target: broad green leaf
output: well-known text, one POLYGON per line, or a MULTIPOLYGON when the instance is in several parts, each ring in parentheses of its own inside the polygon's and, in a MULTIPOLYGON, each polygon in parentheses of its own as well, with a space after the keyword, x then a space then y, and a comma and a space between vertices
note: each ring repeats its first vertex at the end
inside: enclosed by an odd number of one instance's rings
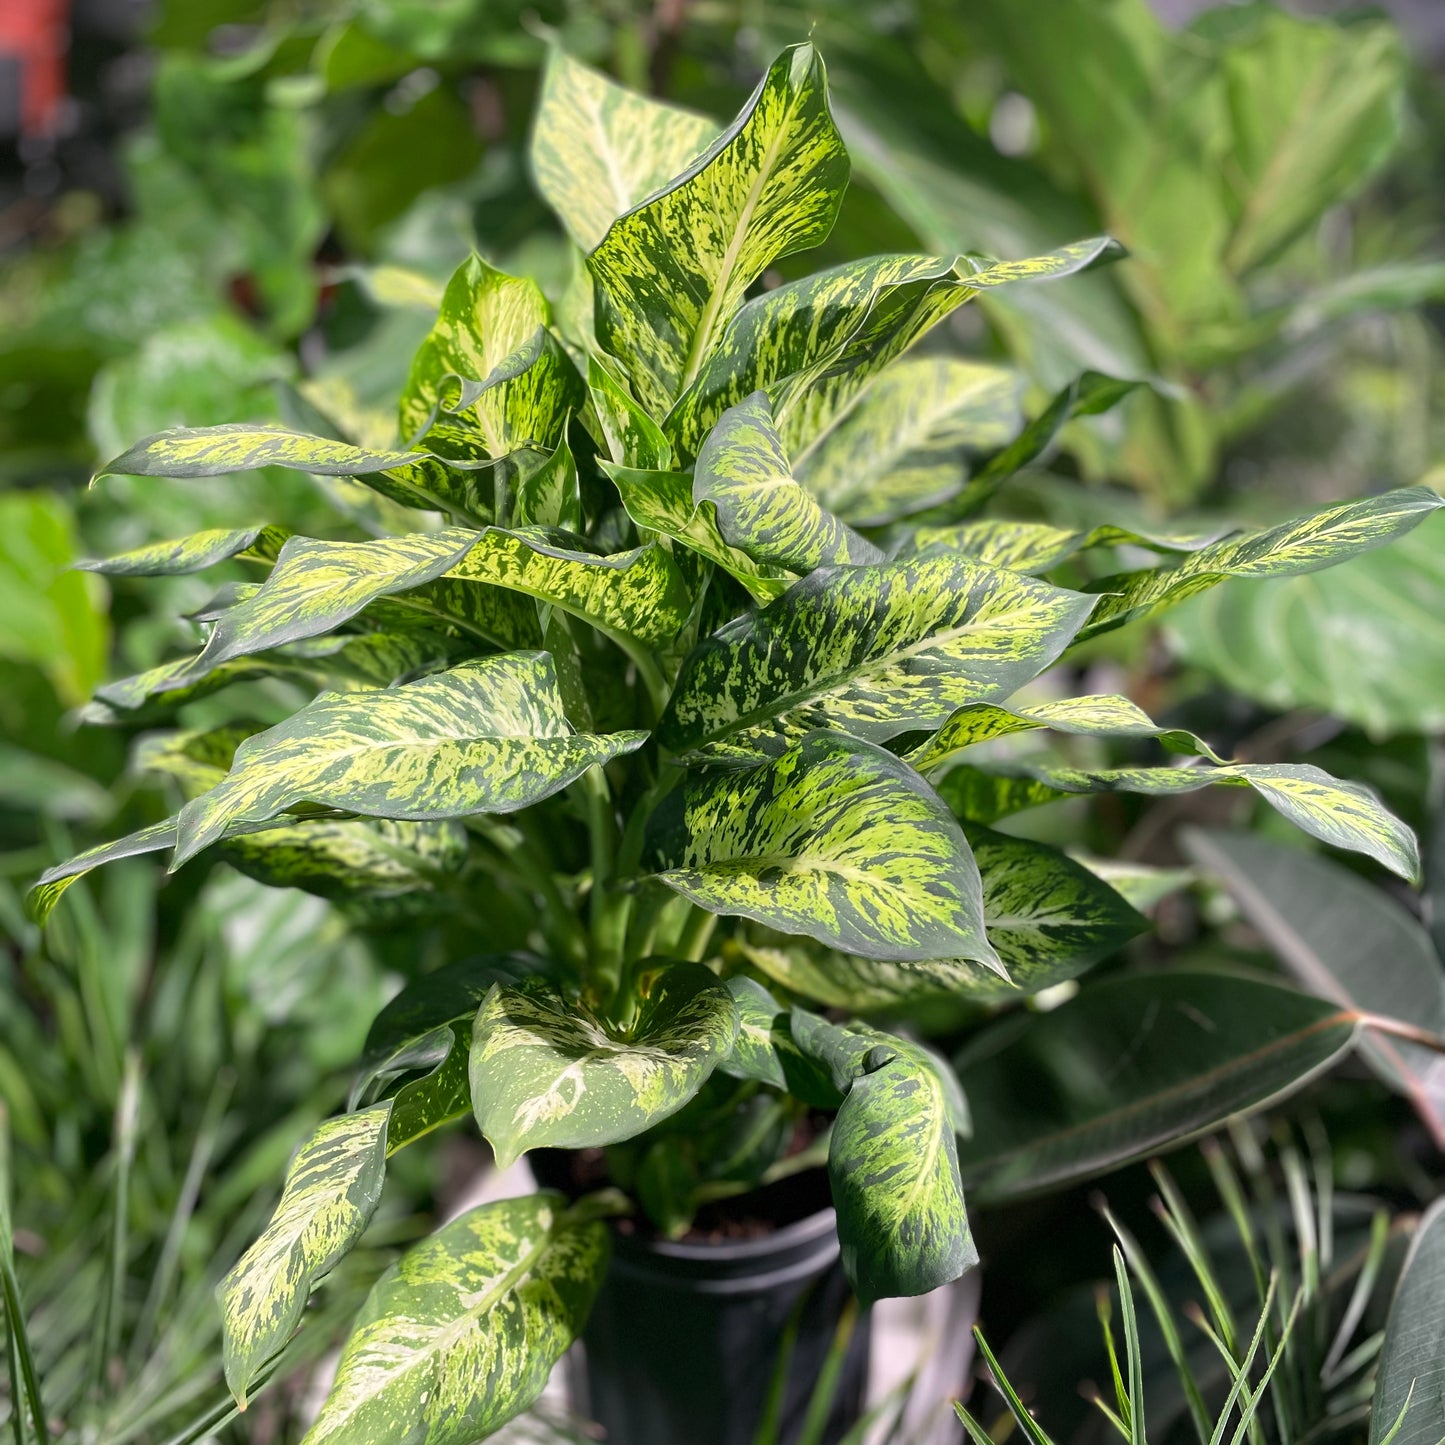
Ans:
POLYGON ((1432 512, 1445 506, 1445 499, 1424 486, 1393 490, 1367 499, 1328 508, 1303 519, 1259 532, 1223 540, 1197 551, 1175 568, 1126 574, 1092 583, 1091 590, 1105 594, 1080 640, 1164 609, 1231 578, 1268 578, 1291 577, 1326 568, 1394 540, 1414 528, 1432 512))
POLYGON ((642 404, 657 415, 696 377, 753 281, 776 260, 822 242, 831 230, 848 176, 848 158, 828 109, 824 68, 811 44, 787 49, 773 64, 735 122, 676 180, 613 223, 587 261, 596 283, 596 332, 605 349, 625 365, 642 404))
POLYGON ((1007 970, 1007 978, 966 958, 944 958, 898 963, 796 947, 745 943, 744 954, 757 968, 796 993, 826 1005, 858 1011, 872 1011, 941 998, 999 1002, 1017 1000, 1081 974, 1146 928, 1146 922, 1117 891, 1078 863, 1048 846, 970 826, 965 831, 982 878, 983 918, 989 941, 1007 970))
POLYGON ((785 1091, 788 1083, 779 1050, 792 1043, 786 1027, 786 1012, 761 983, 744 975, 736 975, 726 981, 726 986, 734 1001, 737 1017, 737 1032, 732 1051, 719 1065, 720 1071, 730 1076, 766 1083, 785 1091))
POLYGON ((583 522, 577 468, 573 454, 564 437, 559 440, 551 456, 540 464, 526 471, 516 482, 511 519, 519 527, 535 526, 579 530, 583 522))
POLYGON ((582 250, 591 252, 601 241, 614 221, 682 172, 717 136, 717 124, 689 111, 639 95, 571 57, 554 44, 544 70, 530 146, 530 160, 537 187, 582 250))
POLYGON ((699 645, 685 662, 657 733, 662 744, 677 752, 720 744, 738 753, 772 750, 814 727, 834 727, 880 742, 908 730, 937 727, 960 705, 1003 699, 1050 665, 1076 633, 1094 606, 1094 600, 1011 572, 983 567, 958 557, 906 558, 880 565, 820 569, 801 581, 765 610, 738 618, 699 645))
POLYGON ((566 414, 579 408, 583 394, 581 378, 547 328, 551 314, 536 282, 506 275, 473 255, 457 269, 448 284, 435 326, 415 356, 400 404, 399 428, 403 436, 411 439, 429 428, 440 407, 460 416, 460 425, 474 431, 487 456, 497 459, 524 447, 551 452, 560 438, 566 414))
POLYGON ((82 559, 73 564, 79 569, 115 576, 169 576, 198 572, 227 559, 273 562, 289 534, 282 527, 258 526, 244 529, 209 529, 183 538, 151 544, 104 559, 82 559))
MULTIPOLYGON (((1190 831, 1183 838, 1186 855, 1224 884, 1244 915, 1286 969, 1305 989, 1337 1004, 1406 1023, 1445 1038, 1445 969, 1426 931, 1405 908, 1349 870, 1320 857, 1242 832, 1190 831)), ((1410 1099, 1438 1140, 1445 1140, 1445 1058, 1433 1050, 1366 1029, 1360 1043, 1365 1058, 1389 1084, 1410 1099)))
POLYGON ((379 1440, 405 1440, 420 1445, 472 1445, 526 1408, 540 1393, 555 1363, 581 1332, 607 1266, 608 1240, 605 1225, 568 1209, 562 1196, 548 1192, 486 1205, 467 1212, 409 1251, 373 1287, 341 1356, 334 1384, 302 1445, 376 1445, 379 1440))
MULTIPOLYGON (((1417 881, 1420 873, 1419 845, 1412 830, 1385 808, 1373 791, 1361 784, 1337 779, 1320 769, 1307 764, 1224 764, 1219 766, 1147 767, 1083 770, 1047 763, 1028 763, 999 769, 1041 783, 1056 796, 1066 793, 1132 792, 1155 796, 1174 796, 1216 784, 1250 787, 1301 830, 1333 846, 1368 855, 1409 881, 1417 881)), ((947 786, 943 789, 952 805, 953 796, 947 786)))
POLYGON ((26 900, 27 910, 36 923, 43 925, 66 890, 76 881, 94 869, 107 863, 162 850, 174 844, 177 821, 173 818, 143 828, 118 840, 96 846, 46 870, 29 890, 26 900))
POLYGON ((1009 368, 947 356, 904 357, 881 370, 837 421, 794 457, 794 475, 826 508, 856 526, 880 526, 943 501, 960 492, 966 480, 969 456, 994 452, 1010 441, 1019 429, 1022 378, 1009 368))
POLYGON ((932 737, 906 755, 909 762, 923 774, 937 770, 954 761, 961 752, 979 743, 1023 731, 1045 729, 1075 735, 1158 739, 1170 751, 1203 756, 1222 762, 1207 744, 1187 730, 1161 728, 1127 697, 1105 694, 1054 700, 1027 707, 1012 708, 997 704, 973 704, 957 710, 932 737))
POLYGON ((1064 791, 1036 778, 989 771, 966 764, 959 764, 948 770, 943 776, 932 780, 935 790, 959 819, 978 824, 989 824, 1015 813, 1069 796, 1064 791))
POLYGON ((615 1030, 542 980, 516 988, 494 987, 478 1010, 472 1036, 470 1075, 474 1113, 502 1168, 524 1152, 537 1147, 585 1148, 632 1139, 685 1105, 733 1046, 739 1024, 732 996, 712 972, 699 964, 678 963, 665 970, 628 1030, 615 1030))
POLYGON ((799 574, 823 565, 877 563, 884 558, 880 550, 818 504, 795 477, 774 426, 771 407, 765 394, 759 391, 723 414, 701 447, 694 470, 693 497, 696 503, 712 502, 723 538, 759 563, 777 565, 799 574))
POLYGON ((782 594, 792 581, 776 567, 760 565, 743 552, 729 545, 721 533, 714 505, 710 502, 695 503, 693 497, 691 476, 679 473, 636 469, 603 463, 604 470, 617 488, 627 514, 638 525, 676 540, 720 567, 744 586, 755 601, 768 602, 782 594))
POLYGON ((1357 1028, 1356 1014, 1276 985, 1232 976, 1150 972, 1093 985, 1054 1011, 1005 1019, 975 1038, 954 1061, 973 1118, 973 1134, 958 1148, 962 1178, 976 1197, 997 1200, 1087 1178, 1211 1130, 1236 1114, 1255 1109, 1302 1086, 1350 1047, 1357 1028))
POLYGON ((1442 1401, 1442 1375, 1445 1371, 1445 1201, 1438 1200, 1422 1214, 1404 1262, 1387 1317, 1370 1417, 1369 1442, 1373 1445, 1434 1445, 1445 1435, 1445 1405, 1442 1401))
POLYGON ((958 1278, 979 1260, 968 1225, 957 1161, 955 1133, 967 1127, 967 1107, 946 1063, 919 1046, 859 1024, 841 1028, 795 1008, 789 1028, 799 1050, 829 1071, 843 1098, 830 1137, 829 1172, 844 1267, 859 1299, 868 1304, 879 1298, 922 1294, 958 1278))
POLYGON ((386 1135, 390 1104, 383 1104, 327 1121, 301 1146, 288 1169, 282 1197, 265 1230, 217 1287, 223 1326, 223 1360, 227 1386, 244 1409, 249 1388, 264 1365, 282 1349, 299 1323, 310 1292, 359 1239, 376 1207, 384 1180, 386 1135))
POLYGON ((594 410, 613 463, 619 467, 664 471, 671 466, 673 458, 671 445, 657 424, 634 399, 602 358, 592 354, 588 359, 588 385, 594 410))
POLYGON ((746 303, 723 334, 712 356, 669 413, 664 429, 682 454, 690 458, 721 413, 756 390, 766 390, 773 401, 778 429, 789 452, 804 465, 871 385, 881 380, 885 368, 931 328, 976 295, 1020 283, 1070 275, 1114 254, 1111 242, 1095 237, 1025 261, 984 264, 957 257, 893 254, 845 264, 769 291, 746 303))
POLYGON ((1445 691, 1437 683, 1445 673, 1445 631, 1432 624, 1445 613, 1445 518, 1436 515, 1391 545, 1317 574, 1219 588, 1183 604, 1165 623, 1172 646, 1191 664, 1206 669, 1228 687, 1281 712, 1299 708, 1319 709, 1358 725, 1377 738, 1403 733, 1435 734, 1445 728, 1445 691))
POLYGON ((890 1297, 921 1295, 957 1279, 979 1261, 969 1228, 957 1158, 955 1134, 937 1067, 918 1050, 903 1046, 886 1062, 854 1081, 841 1105, 830 1135, 829 1173, 844 1267, 861 1302, 890 1297))
POLYGON ((1162 552, 1194 552, 1217 540, 1218 532, 1203 534, 1151 530, 1148 534, 1108 524, 1084 530, 1072 530, 1038 522, 1022 522, 988 519, 951 525, 919 528, 912 538, 912 549, 922 552, 932 548, 963 553, 982 563, 1028 573, 1046 572, 1084 550, 1101 546, 1135 545, 1162 552))
POLYGON ((1199 877, 1198 870, 1190 867, 1171 867, 1152 865, 1127 859, 1102 857, 1071 848, 1070 855, 1078 864, 1110 886, 1134 908, 1142 912, 1153 909, 1162 899, 1197 882, 1199 877))
POLYGON ((787 933, 800 933, 845 951, 898 961, 957 955, 999 968, 997 957, 984 934, 979 876, 961 829, 919 775, 879 747, 838 734, 814 733, 771 762, 691 780, 655 818, 647 863, 663 883, 711 912, 748 917, 787 933))
POLYGON ((305 801, 381 817, 431 819, 516 811, 555 793, 591 767, 639 747, 647 735, 635 731, 602 736, 573 734, 566 721, 549 654, 515 653, 460 664, 448 672, 386 692, 355 695, 323 694, 282 723, 243 742, 228 776, 208 793, 186 804, 179 816, 175 867, 240 824, 271 818, 305 801))

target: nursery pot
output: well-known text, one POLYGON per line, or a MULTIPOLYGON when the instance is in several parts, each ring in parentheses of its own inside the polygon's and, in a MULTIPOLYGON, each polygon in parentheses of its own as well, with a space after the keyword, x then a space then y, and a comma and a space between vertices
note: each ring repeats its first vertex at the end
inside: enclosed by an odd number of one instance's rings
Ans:
POLYGON ((834 1211, 812 1206, 827 1197, 825 1179, 808 1180, 808 1213, 753 1237, 668 1241, 622 1226, 614 1228, 612 1261, 570 1370, 575 1407, 603 1428, 608 1445, 754 1445, 774 1388, 779 1391, 776 1445, 796 1445, 835 1341, 843 1345, 820 1445, 836 1445, 862 1415, 867 1381, 869 1323, 866 1311, 853 1313, 851 1291, 841 1266, 834 1211))

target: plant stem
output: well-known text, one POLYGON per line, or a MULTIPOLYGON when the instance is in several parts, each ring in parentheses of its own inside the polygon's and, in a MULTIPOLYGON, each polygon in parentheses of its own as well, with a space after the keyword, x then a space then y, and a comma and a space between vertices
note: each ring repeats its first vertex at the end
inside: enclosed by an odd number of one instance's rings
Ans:
POLYGON ((609 785, 602 767, 594 764, 583 777, 592 854, 592 891, 590 905, 592 944, 591 971, 600 991, 609 1003, 617 1002, 622 985, 622 967, 626 934, 633 901, 631 893, 617 889, 614 884, 618 829, 609 785))
POLYGON ((680 957, 694 961, 700 961, 706 950, 717 922, 717 915, 695 906, 678 936, 676 948, 680 957))

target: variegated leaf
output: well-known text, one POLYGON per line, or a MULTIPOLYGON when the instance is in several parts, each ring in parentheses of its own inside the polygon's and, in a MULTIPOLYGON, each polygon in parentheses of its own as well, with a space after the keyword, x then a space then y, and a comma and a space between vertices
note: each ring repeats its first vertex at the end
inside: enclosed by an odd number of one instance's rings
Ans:
POLYGON ((564 437, 559 440, 551 456, 525 471, 516 479, 510 521, 521 527, 535 526, 579 530, 583 522, 577 468, 574 456, 564 437))
POLYGON ((1164 553, 1188 553, 1200 550, 1216 540, 1220 534, 1159 531, 1141 532, 1108 524, 1089 529, 1073 530, 1038 522, 1022 522, 987 519, 946 526, 922 527, 912 536, 912 549, 921 552, 934 548, 965 554, 980 562, 1027 573, 1045 572, 1087 549, 1106 546, 1133 545, 1164 553))
MULTIPOLYGON (((1009 368, 947 356, 904 357, 881 370, 831 427, 819 433, 794 459, 794 476, 828 509, 855 526, 885 525, 956 495, 965 484, 969 456, 993 452, 1007 443, 1019 430, 1022 377, 1009 368)), ((995 565, 1014 565, 1000 559, 995 565)))
POLYGON ((761 565, 726 541, 719 526, 715 507, 710 501, 693 502, 692 477, 679 473, 638 469, 603 463, 604 470, 617 488, 624 507, 636 525, 676 540, 734 577, 757 602, 771 601, 787 589, 792 579, 779 568, 761 565))
POLYGON ((1007 979, 969 959, 947 958, 898 963, 758 942, 743 945, 748 961, 790 990, 825 1005, 857 1011, 873 1011, 942 998, 1000 1002, 1019 999, 1076 976, 1111 954, 1148 925, 1114 889, 1072 859, 1042 844, 970 826, 964 829, 982 877, 983 917, 988 938, 1008 972, 1007 979))
MULTIPOLYGON (((1384 807, 1375 793, 1362 784, 1340 780, 1309 764, 1225 764, 1218 766, 1144 767, 1085 770, 1060 765, 1029 763, 986 768, 986 772, 1012 772, 1045 787, 1053 798, 1069 793, 1132 792, 1155 796, 1179 795, 1212 785, 1249 786, 1303 831, 1335 847, 1366 854, 1409 881, 1418 881, 1420 870, 1419 844, 1412 830, 1384 807)), ((944 778, 944 794, 952 804, 947 785, 952 774, 944 778)))
POLYGON ((224 1371, 228 1387, 244 1409, 248 1389, 264 1365, 282 1349, 298 1324, 312 1289, 357 1242, 376 1207, 384 1180, 386 1135, 390 1104, 382 1104, 324 1122, 298 1151, 288 1170, 281 1199, 265 1230, 216 1289, 222 1315, 224 1371))
POLYGON ((666 969, 627 1030, 614 1029, 542 980, 511 989, 495 985, 477 1012, 472 1035, 470 1074, 473 1110, 501 1168, 536 1147, 584 1148, 630 1140, 686 1104, 733 1046, 738 1024, 733 997, 713 973, 701 964, 677 963, 666 969))
POLYGON ((828 109, 824 68, 811 44, 789 48, 775 61, 734 123, 677 179, 614 222, 587 261, 596 283, 596 328, 603 347, 625 365, 642 404, 659 416, 698 373, 754 280, 775 260, 823 241, 832 227, 848 177, 847 154, 828 109))
POLYGON ((505 275, 474 255, 463 262, 448 283, 436 323, 415 356, 400 404, 399 429, 407 439, 428 431, 440 408, 457 415, 456 425, 474 431, 487 456, 496 459, 524 447, 551 452, 560 438, 566 414, 581 407, 583 383, 566 354, 547 329, 551 314, 535 281, 505 275))
POLYGON ((374 1285, 341 1356, 333 1386, 302 1445, 376 1445, 382 1441, 407 1441, 409 1445, 472 1445, 524 1410, 540 1393, 554 1365, 582 1330, 607 1266, 607 1228, 552 1192, 483 1205, 460 1216, 404 1255, 374 1285))
POLYGON ((1308 517, 1259 532, 1222 540, 1194 553, 1175 568, 1126 574, 1092 583, 1090 589, 1104 595, 1081 639, 1157 612, 1231 578, 1269 578, 1294 576, 1325 568, 1385 544, 1411 530, 1433 512, 1445 506, 1445 498, 1424 486, 1397 489, 1363 500, 1327 508, 1308 517))
POLYGON ((901 559, 876 566, 824 568, 809 575, 763 611, 738 618, 698 646, 686 661, 658 730, 659 741, 676 752, 708 747, 744 755, 774 751, 811 728, 832 727, 879 742, 908 730, 937 727, 960 705, 1005 698, 1053 662, 1089 615, 1095 600, 1014 573, 988 568, 954 556, 901 559))
POLYGON ((593 407, 612 462, 620 467, 666 471, 672 464, 672 448, 659 426, 633 398, 622 381, 615 376, 603 358, 593 355, 588 358, 588 384, 593 407))
POLYGON ((722 412, 756 390, 766 390, 773 401, 779 431, 790 454, 804 462, 887 367, 925 333, 982 290, 1068 275, 1109 257, 1117 250, 1107 239, 1096 237, 1026 261, 981 265, 961 258, 894 254, 846 264, 779 287, 747 302, 728 326, 710 358, 667 417, 664 428, 683 458, 690 458, 722 412))
POLYGON ((726 981, 726 986, 734 1001, 737 1017, 737 1033, 732 1051, 719 1065, 719 1071, 733 1077, 765 1083, 781 1090, 789 1088, 782 1057, 783 1050, 795 1049, 787 1028, 787 1013, 760 982, 744 975, 735 975, 726 981))
POLYGON ((830 1063, 844 1096, 831 1132, 828 1167, 844 1267, 860 1301, 924 1294, 959 1277, 979 1261, 967 1220, 957 1159, 956 1130, 967 1123, 962 1097, 943 1063, 920 1047, 862 1026, 842 1029, 794 1009, 791 1033, 802 1051, 830 1063))
POLYGON ((65 891, 76 881, 94 869, 110 862, 160 851, 172 845, 175 839, 176 820, 172 818, 138 830, 120 839, 90 848, 64 862, 47 869, 30 888, 26 898, 27 912, 37 924, 44 925, 65 891))
POLYGON ((244 529, 210 529, 182 538, 150 544, 104 559, 81 559, 74 564, 76 568, 114 576, 172 576, 197 572, 223 561, 234 558, 250 561, 273 562, 289 534, 283 527, 258 526, 244 529))
POLYGON ((514 653, 460 664, 447 672, 395 689, 358 695, 323 694, 284 722, 243 742, 227 777, 208 793, 186 804, 179 817, 174 867, 242 824, 269 819, 305 801, 373 816, 419 820, 516 811, 555 793, 591 767, 639 747, 647 735, 634 731, 603 736, 574 734, 566 722, 550 655, 543 653, 514 653))
POLYGON ((772 411, 767 396, 759 391, 725 412, 702 445, 694 470, 693 497, 696 503, 712 502, 716 510, 719 529, 726 541, 760 563, 782 567, 796 573, 810 572, 821 565, 875 563, 883 561, 883 552, 822 507, 796 479, 773 424, 772 411))
POLYGON ((748 917, 787 933, 800 933, 845 951, 898 961, 956 955, 1000 967, 983 931, 981 887, 975 864, 960 827, 918 775, 880 747, 838 734, 814 733, 772 762, 691 780, 654 819, 647 862, 661 882, 712 912, 748 917))
POLYGON ((1172 751, 1223 761, 1204 741, 1186 730, 1161 728, 1127 697, 1106 694, 1053 700, 1028 707, 1013 708, 995 704, 972 704, 956 711, 931 738, 906 755, 910 763, 921 773, 931 773, 949 765, 968 747, 1003 736, 1032 729, 1046 729, 1075 735, 1156 739, 1172 751))
POLYGON ((603 239, 612 222, 683 171, 711 142, 720 129, 715 123, 692 112, 635 93, 553 46, 543 75, 530 147, 530 160, 537 187, 582 250, 591 251, 603 239))

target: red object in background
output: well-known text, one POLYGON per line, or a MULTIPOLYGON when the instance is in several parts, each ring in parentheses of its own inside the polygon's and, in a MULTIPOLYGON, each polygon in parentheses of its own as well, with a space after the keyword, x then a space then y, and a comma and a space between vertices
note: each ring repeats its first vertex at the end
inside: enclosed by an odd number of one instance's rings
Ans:
POLYGON ((58 109, 66 93, 65 57, 69 42, 69 0, 0 0, 0 55, 18 59, 21 81, 19 113, 21 133, 27 137, 50 134, 58 109))

